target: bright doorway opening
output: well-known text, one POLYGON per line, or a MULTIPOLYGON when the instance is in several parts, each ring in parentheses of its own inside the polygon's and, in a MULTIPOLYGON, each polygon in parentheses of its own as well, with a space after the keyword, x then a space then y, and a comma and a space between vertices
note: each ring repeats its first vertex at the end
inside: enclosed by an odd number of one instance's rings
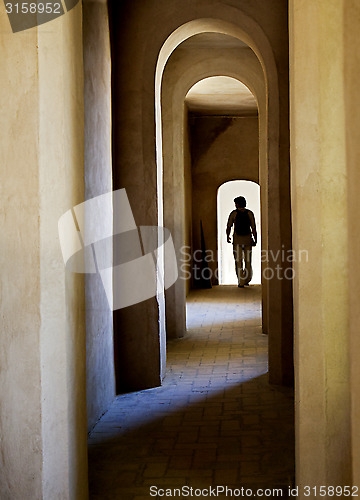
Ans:
POLYGON ((226 227, 228 218, 231 211, 235 209, 234 198, 241 196, 245 196, 247 203, 247 208, 254 213, 257 228, 258 240, 257 244, 253 249, 252 258, 253 277, 250 284, 261 284, 261 228, 260 223, 261 219, 260 208, 260 186, 256 183, 252 181, 240 180, 226 182, 218 188, 217 202, 218 240, 219 285, 233 285, 237 284, 237 278, 235 273, 235 269, 232 244, 227 243, 226 236, 226 227))

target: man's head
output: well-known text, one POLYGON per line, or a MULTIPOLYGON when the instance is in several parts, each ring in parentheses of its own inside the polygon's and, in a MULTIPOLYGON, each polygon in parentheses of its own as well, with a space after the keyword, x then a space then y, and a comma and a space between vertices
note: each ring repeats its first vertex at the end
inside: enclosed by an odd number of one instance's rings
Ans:
POLYGON ((245 208, 246 206, 246 199, 242 196, 235 198, 234 201, 237 208, 245 208))

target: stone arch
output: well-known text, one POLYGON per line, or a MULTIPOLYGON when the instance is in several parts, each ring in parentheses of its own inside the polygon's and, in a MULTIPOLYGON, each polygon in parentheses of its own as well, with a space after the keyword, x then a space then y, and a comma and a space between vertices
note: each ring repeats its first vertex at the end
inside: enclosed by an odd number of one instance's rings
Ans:
MULTIPOLYGON (((183 181, 184 161, 184 149, 176 147, 183 143, 183 138, 186 131, 183 118, 184 110, 184 99, 191 87, 205 78, 212 76, 229 76, 247 85, 257 98, 260 109, 262 127, 265 128, 264 119, 266 112, 265 94, 262 83, 262 71, 260 65, 256 65, 257 60, 255 56, 251 56, 252 52, 240 59, 240 63, 232 56, 227 58, 222 54, 210 54, 204 58, 204 54, 200 54, 198 58, 194 58, 190 61, 177 56, 174 51, 174 64, 178 69, 178 73, 171 72, 171 57, 169 61, 169 65, 165 71, 162 98, 166 102, 162 119, 164 124, 163 137, 163 151, 164 185, 167 191, 164 200, 164 223, 172 232, 176 248, 181 248, 184 244, 188 245, 188 241, 184 241, 184 203, 183 198, 184 188, 183 181), (173 212, 176 206, 176 214, 173 212), (247 66, 249 70, 243 69, 247 66)), ((166 301, 168 336, 173 337, 182 336, 185 330, 185 283, 179 279, 173 288, 166 292, 166 301)), ((214 198, 212 205, 212 211, 216 214, 216 201, 214 198)), ((263 153, 267 144, 263 139, 262 149, 263 153)), ((265 168, 265 155, 263 154, 262 162, 265 168)), ((261 138, 266 139, 263 133, 261 138)))
MULTIPOLYGON (((156 119, 157 154, 158 214, 158 222, 161 226, 167 218, 162 211, 163 201, 163 173, 166 169, 165 162, 166 153, 163 149, 165 143, 164 134, 168 134, 170 129, 166 126, 163 133, 161 125, 163 121, 172 124, 161 113, 162 88, 166 64, 183 41, 201 32, 213 32, 235 37, 246 42, 256 56, 263 80, 261 90, 244 74, 240 77, 233 68, 217 68, 208 60, 206 66, 201 67, 201 62, 185 71, 174 85, 172 103, 176 102, 175 93, 183 92, 183 98, 189 89, 198 81, 209 76, 221 75, 235 77, 253 89, 256 96, 262 95, 259 108, 261 128, 260 167, 260 183, 262 187, 262 226, 264 230, 264 249, 280 248, 281 232, 279 220, 280 214, 280 193, 278 144, 279 140, 279 110, 277 76, 271 51, 264 50, 268 57, 263 57, 258 47, 247 33, 237 26, 220 20, 199 19, 190 22, 174 31, 166 41, 160 51, 156 71, 156 93, 155 97, 156 119), (270 212, 271 227, 268 228, 267 216, 270 212), (266 237, 271 234, 271 240, 266 237), (269 185, 272 186, 269 194, 269 185)), ((265 282, 263 288, 263 323, 265 332, 275 332, 271 337, 270 358, 271 380, 281 383, 292 371, 291 352, 287 354, 291 368, 287 370, 287 375, 282 374, 282 363, 284 359, 284 350, 282 344, 281 319, 277 308, 272 312, 270 296, 277 297, 277 302, 282 293, 281 284, 273 280, 273 283, 265 282)), ((173 323, 179 323, 170 326, 171 336, 181 336, 185 329, 185 321, 183 313, 185 304, 185 284, 180 282, 167 294, 167 301, 173 323)), ((175 231, 174 235, 176 246, 180 248, 185 239, 175 231)), ((173 155, 173 171, 181 162, 181 158, 173 155)), ((181 140, 183 129, 175 125, 177 140, 181 140)), ((174 222, 170 223, 170 229, 174 229, 174 222)), ((268 49, 263 37, 262 43, 268 49)), ((218 66, 224 66, 219 60, 218 66)), ((180 234, 184 232, 181 226, 180 234)), ((180 118, 179 123, 184 123, 180 118)))
MULTIPOLYGON (((144 4, 140 18, 136 17, 129 3, 123 8, 117 3, 112 5, 113 19, 113 49, 116 56, 113 73, 114 147, 114 189, 126 187, 135 218, 145 225, 163 224, 162 165, 162 141, 156 142, 155 136, 161 137, 160 107, 154 104, 154 95, 159 104, 162 75, 168 58, 182 41, 199 32, 227 34, 245 41, 257 57, 264 74, 266 93, 266 116, 272 117, 272 126, 265 129, 267 136, 265 155, 268 169, 264 174, 262 199, 267 207, 268 175, 272 194, 268 201, 272 227, 269 232, 268 246, 276 252, 281 247, 281 243, 291 244, 287 118, 280 123, 279 115, 280 95, 282 106, 286 107, 286 89, 283 85, 280 94, 276 66, 280 63, 286 66, 276 41, 270 42, 265 32, 255 20, 256 16, 246 15, 243 10, 219 2, 205 1, 195 7, 191 0, 180 4, 159 0, 155 8, 153 3, 144 4), (150 23, 146 20, 154 14, 163 17, 163 23, 150 23), (114 23, 122 20, 125 13, 128 21, 121 25, 121 30, 116 30, 114 23), (279 170, 280 153, 282 165, 282 178, 280 187, 279 170), (131 47, 127 47, 123 42, 132 39, 131 47)), ((114 312, 114 334, 121 344, 116 349, 117 369, 117 389, 140 389, 158 385, 165 373, 166 338, 165 323, 165 303, 163 290, 159 289, 157 297, 127 309, 114 312)), ((268 305, 264 311, 264 318, 269 318, 268 332, 274 336, 275 341, 270 351, 270 358, 275 358, 272 381, 291 383, 293 377, 292 354, 292 295, 291 284, 282 282, 273 282, 271 296, 267 293, 268 305), (282 344, 286 337, 287 345, 282 344), (273 311, 272 318, 268 311, 273 311)), ((264 216, 269 211, 263 210, 264 216)))
MULTIPOLYGON (((163 222, 163 216, 161 207, 162 199, 161 175, 162 165, 161 91, 164 68, 169 58, 179 45, 187 39, 197 34, 204 33, 219 33, 239 39, 248 45, 254 53, 259 61, 263 70, 267 95, 267 108, 266 112, 278 121, 272 129, 273 140, 278 141, 279 135, 278 124, 279 102, 279 92, 276 65, 274 57, 269 41, 258 24, 243 13, 236 11, 238 25, 220 18, 201 18, 190 21, 180 26, 170 34, 161 47, 157 60, 155 78, 155 108, 156 130, 156 157, 158 177, 158 192, 159 198, 158 221, 160 226, 163 222)), ((278 155, 276 149, 271 149, 272 163, 278 164, 278 155)))

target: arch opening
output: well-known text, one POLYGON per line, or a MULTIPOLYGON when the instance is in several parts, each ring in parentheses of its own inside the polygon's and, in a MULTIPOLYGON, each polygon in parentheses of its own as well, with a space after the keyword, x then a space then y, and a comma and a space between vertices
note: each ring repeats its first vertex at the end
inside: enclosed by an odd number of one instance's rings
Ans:
MULTIPOLYGON (((158 217, 159 225, 164 224, 172 233, 176 249, 189 245, 192 253, 196 250, 200 221, 195 223, 190 199, 194 197, 192 193, 193 172, 190 173, 191 185, 185 186, 184 178, 194 167, 193 152, 189 146, 190 138, 189 123, 193 114, 193 104, 199 101, 199 94, 211 102, 206 108, 208 113, 211 107, 212 113, 227 119, 232 115, 235 120, 241 115, 253 116, 256 128, 255 137, 256 160, 254 180, 259 180, 259 156, 261 156, 262 171, 266 172, 266 87, 263 69, 257 57, 248 44, 233 35, 237 30, 229 30, 230 34, 224 33, 224 25, 216 30, 212 21, 212 32, 207 28, 206 37, 208 41, 225 44, 235 50, 219 50, 219 45, 213 50, 204 51, 204 45, 195 57, 195 61, 184 63, 190 53, 195 54, 198 44, 204 33, 200 31, 184 37, 183 42, 179 41, 162 68, 162 77, 156 89, 157 172, 158 176, 158 217), (260 102, 262 127, 261 155, 259 155, 258 104, 260 102), (173 71, 172 65, 178 64, 179 72, 173 71), (241 107, 234 109, 234 98, 241 107), (200 87, 209 86, 209 82, 211 88, 205 91, 200 87), (223 108, 225 100, 228 108, 223 108), (232 87, 228 93, 226 88, 232 87)), ((166 333, 162 330, 162 338, 175 338, 183 336, 186 330, 185 309, 186 295, 190 288, 190 281, 178 280, 174 287, 166 293, 166 309, 165 313, 166 333)), ((213 214, 213 226, 211 230, 212 247, 216 255, 216 190, 218 186, 229 179, 246 178, 246 174, 242 175, 238 173, 231 175, 227 172, 215 185, 210 203, 213 214)), ((211 271, 217 285, 216 269, 211 271)), ((216 267, 216 256, 211 266, 216 267)), ((161 58, 159 56, 157 75, 161 58)))
MULTIPOLYGON (((281 209, 280 183, 279 132, 279 98, 278 77, 274 57, 264 33, 251 23, 246 25, 246 30, 238 25, 218 19, 197 19, 179 27, 165 41, 158 55, 155 81, 156 143, 158 209, 158 223, 168 228, 172 232, 176 250, 184 246, 186 232, 192 232, 192 252, 195 248, 194 240, 196 236, 193 223, 190 231, 185 223, 185 205, 184 170, 189 157, 188 144, 188 122, 189 114, 185 100, 185 96, 194 84, 208 77, 221 76, 232 77, 244 83, 256 97, 258 105, 258 134, 256 147, 258 152, 257 178, 241 175, 228 176, 218 183, 214 190, 214 209, 216 214, 216 188, 229 179, 245 179, 258 181, 261 188, 261 223, 263 235, 262 247, 269 254, 271 249, 276 254, 282 243, 281 209), (207 54, 203 50, 192 58, 184 48, 189 39, 201 33, 218 33, 241 41, 244 49, 221 53, 210 47, 207 54), (171 73, 170 66, 178 68, 171 73)), ((263 332, 271 334, 269 359, 270 379, 274 384, 293 379, 293 372, 290 349, 289 356, 284 354, 283 345, 291 345, 286 339, 289 311, 286 305, 289 285, 278 279, 265 281, 262 287, 262 318, 263 332), (282 296, 283 309, 279 312, 278 305, 282 296), (285 319, 282 331, 283 315, 285 319)), ((159 311, 163 314, 160 329, 160 337, 162 341, 162 360, 166 358, 166 338, 175 338, 183 336, 186 330, 185 307, 187 287, 183 280, 179 280, 166 294, 164 303, 161 299, 162 290, 159 290, 159 311)), ((161 261, 158 272, 163 272, 161 261)), ((217 229, 215 221, 215 243, 217 229)), ((192 190, 194 177, 192 172, 192 190)), ((190 152, 190 166, 192 161, 190 152)))
POLYGON ((253 276, 250 284, 261 284, 261 218, 260 195, 260 186, 256 183, 252 181, 242 180, 235 180, 224 183, 220 186, 217 193, 217 211, 218 233, 218 253, 219 285, 233 285, 237 284, 237 278, 234 269, 234 261, 232 253, 232 246, 226 240, 225 229, 230 212, 234 209, 234 198, 238 196, 244 196, 247 202, 247 208, 251 210, 254 214, 257 228, 258 239, 257 244, 252 251, 252 264, 253 276))

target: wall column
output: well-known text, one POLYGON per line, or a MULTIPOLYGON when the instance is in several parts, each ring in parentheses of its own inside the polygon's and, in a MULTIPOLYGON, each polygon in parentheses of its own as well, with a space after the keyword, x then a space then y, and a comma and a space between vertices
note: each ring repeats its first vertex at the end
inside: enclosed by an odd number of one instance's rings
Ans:
POLYGON ((2 321, 0 353, 0 388, 2 405, 0 411, 0 497, 5 500, 41 499, 52 500, 56 498, 81 500, 87 498, 87 460, 86 437, 84 276, 67 273, 63 262, 58 235, 58 218, 84 198, 83 155, 83 109, 82 12, 80 3, 73 10, 57 19, 41 26, 17 33, 12 33, 5 11, 4 4, 0 4, 0 66, 2 97, 0 124, 1 179, 0 216, 2 222, 1 239, 1 293, 0 310, 2 321))
POLYGON ((344 37, 343 14, 343 0, 302 1, 290 2, 290 53, 291 133, 293 240, 296 254, 305 249, 308 253, 308 262, 304 259, 294 265, 296 276, 294 284, 296 391, 296 459, 297 485, 351 485, 349 359, 347 225, 347 177, 345 144, 343 50, 344 37))
MULTIPOLYGON (((85 200, 90 199, 112 191, 112 165, 111 144, 112 132, 111 109, 111 67, 108 10, 107 3, 99 0, 88 0, 83 3, 84 63, 85 149, 85 200)), ((99 418, 108 408, 115 396, 115 386, 113 340, 113 317, 99 273, 85 275, 86 319, 87 408, 88 430, 92 428, 99 418)), ((102 208, 102 225, 109 233, 112 229, 113 215, 111 201, 107 206, 102 208)), ((86 219, 86 230, 91 232, 94 222, 86 219)))
POLYGON ((351 270, 349 274, 349 312, 351 377, 352 435, 352 458, 353 484, 360 486, 360 429, 359 425, 360 419, 360 364, 359 360, 360 346, 360 311, 359 307, 360 285, 360 262, 359 258, 360 238, 359 199, 360 175, 359 163, 360 151, 360 95, 358 89, 358 80, 360 68, 360 32, 359 28, 360 16, 360 4, 355 0, 345 0, 344 5, 344 16, 343 20, 344 40, 345 128, 346 137, 347 175, 348 224, 349 266, 351 270))

